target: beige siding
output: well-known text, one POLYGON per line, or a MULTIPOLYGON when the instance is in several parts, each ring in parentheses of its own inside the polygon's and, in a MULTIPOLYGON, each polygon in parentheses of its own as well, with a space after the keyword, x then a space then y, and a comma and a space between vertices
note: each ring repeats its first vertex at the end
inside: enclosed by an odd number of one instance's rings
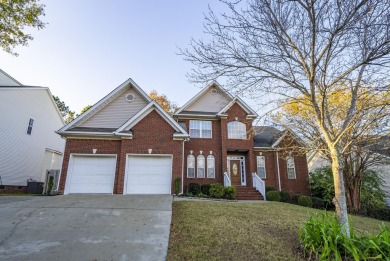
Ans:
POLYGON ((228 96, 217 89, 215 88, 209 88, 211 89, 197 99, 194 103, 187 107, 186 111, 191 111, 212 112, 218 112, 226 106, 231 100, 228 96))
POLYGON ((78 126, 83 127, 108 128, 117 128, 124 124, 128 120, 132 117, 144 107, 148 104, 133 88, 129 89, 120 95, 114 100, 90 118, 85 121, 78 126), (135 96, 135 100, 130 103, 124 98, 130 93, 135 96))
POLYGON ((317 154, 308 162, 308 168, 309 172, 311 172, 316 169, 319 168, 327 166, 330 166, 331 164, 329 160, 319 153, 315 153, 317 154))

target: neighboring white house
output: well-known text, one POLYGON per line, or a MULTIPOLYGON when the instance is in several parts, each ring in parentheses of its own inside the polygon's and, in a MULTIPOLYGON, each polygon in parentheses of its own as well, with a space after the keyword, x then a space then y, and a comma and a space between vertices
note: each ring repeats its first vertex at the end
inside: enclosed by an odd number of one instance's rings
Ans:
MULTIPOLYGON (((383 188, 387 193, 386 201, 388 206, 390 206, 390 157, 388 149, 380 149, 382 150, 375 149, 375 156, 381 158, 371 169, 375 170, 382 178, 384 182, 383 188)), ((331 164, 330 161, 323 155, 319 152, 313 152, 308 158, 308 165, 309 173, 318 168, 332 165, 331 164)))
POLYGON ((64 122, 50 91, 49 88, 44 87, 24 86, 0 69, 0 131, 1 135, 0 142, 0 185, 11 186, 26 186, 29 178, 33 179, 37 181, 45 182, 47 169, 56 169, 60 170, 65 144, 65 140, 54 132, 63 126, 64 122))

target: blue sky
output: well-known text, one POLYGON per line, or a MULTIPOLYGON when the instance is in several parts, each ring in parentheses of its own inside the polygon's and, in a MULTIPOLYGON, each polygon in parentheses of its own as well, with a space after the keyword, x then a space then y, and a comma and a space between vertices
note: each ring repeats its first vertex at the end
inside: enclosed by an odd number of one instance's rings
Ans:
POLYGON ((199 91, 199 87, 188 82, 185 76, 192 66, 175 53, 179 52, 176 46, 187 47, 191 38, 204 38, 203 29, 204 15, 208 10, 208 4, 215 11, 221 11, 222 5, 216 0, 169 0, 165 1, 149 0, 138 1, 132 0, 122 1, 85 0, 81 1, 71 0, 48 0, 43 2, 46 6, 45 10, 46 16, 41 19, 49 24, 41 31, 31 30, 34 40, 30 42, 28 47, 17 47, 18 58, 0 50, 0 67, 23 84, 49 87, 54 95, 58 95, 71 109, 78 112, 85 106, 96 102, 127 79, 131 78, 142 88, 148 92, 153 89, 168 96, 172 100, 182 105, 199 91))

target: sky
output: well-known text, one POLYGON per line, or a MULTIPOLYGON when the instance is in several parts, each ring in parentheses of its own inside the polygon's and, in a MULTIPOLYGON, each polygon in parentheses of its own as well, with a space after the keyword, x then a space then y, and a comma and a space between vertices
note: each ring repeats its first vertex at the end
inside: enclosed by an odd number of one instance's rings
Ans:
POLYGON ((165 1, 151 0, 118 0, 114 1, 92 0, 41 0, 45 6, 45 16, 40 19, 48 23, 43 30, 28 30, 34 38, 27 47, 23 46, 18 47, 14 50, 19 53, 18 58, 0 50, 0 68, 25 85, 49 87, 52 93, 60 97, 71 110, 78 112, 87 105, 92 105, 129 78, 131 78, 148 93, 154 89, 165 95, 180 106, 189 100, 198 92, 200 87, 188 82, 185 74, 190 71, 192 65, 177 54, 179 47, 184 48, 189 45, 191 38, 199 39, 205 37, 203 31, 204 13, 208 13, 208 5, 216 12, 222 12, 223 5, 216 0, 169 0, 165 1))

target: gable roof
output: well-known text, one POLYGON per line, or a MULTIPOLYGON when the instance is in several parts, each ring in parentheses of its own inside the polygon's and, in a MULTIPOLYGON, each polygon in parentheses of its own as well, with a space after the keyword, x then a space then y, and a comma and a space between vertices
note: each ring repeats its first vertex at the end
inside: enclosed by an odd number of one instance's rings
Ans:
POLYGON ((179 114, 187 109, 191 105, 201 97, 209 90, 213 87, 217 88, 229 97, 229 99, 233 99, 234 98, 230 93, 223 89, 221 85, 218 82, 214 81, 208 85, 204 88, 186 103, 174 114, 179 114))
POLYGON ((59 130, 59 132, 64 132, 76 127, 83 122, 90 118, 97 113, 113 100, 119 96, 129 85, 135 89, 140 95, 143 98, 148 102, 152 102, 152 99, 130 78, 116 88, 103 98, 100 100, 88 110, 84 113, 68 124, 59 130))
POLYGON ((255 148, 277 148, 281 141, 289 134, 302 146, 306 147, 306 144, 297 136, 295 134, 292 130, 288 129, 281 131, 274 127, 270 126, 253 126, 254 132, 255 132, 253 137, 254 145, 255 148))
POLYGON ((8 87, 15 86, 22 86, 22 84, 18 81, 12 77, 4 71, 1 68, 0 71, 0 86, 10 86, 8 87))
POLYGON ((232 101, 228 104, 219 112, 218 113, 219 116, 225 115, 226 112, 232 107, 234 103, 236 103, 241 107, 248 113, 248 117, 252 117, 256 118, 258 115, 255 111, 246 104, 242 99, 237 96, 235 97, 234 97, 232 101))
POLYGON ((55 133, 65 136, 69 135, 82 136, 98 136, 102 137, 111 136, 115 136, 123 138, 132 138, 133 135, 130 129, 148 115, 151 111, 155 110, 166 122, 170 124, 175 131, 173 134, 173 138, 188 138, 189 136, 185 129, 182 128, 178 122, 177 122, 154 101, 131 79, 129 79, 123 83, 90 108, 88 111, 81 115, 70 123, 59 130, 55 133), (111 102, 115 100, 129 85, 135 89, 148 104, 139 111, 118 128, 83 127, 79 126, 82 123, 96 114, 111 102))

